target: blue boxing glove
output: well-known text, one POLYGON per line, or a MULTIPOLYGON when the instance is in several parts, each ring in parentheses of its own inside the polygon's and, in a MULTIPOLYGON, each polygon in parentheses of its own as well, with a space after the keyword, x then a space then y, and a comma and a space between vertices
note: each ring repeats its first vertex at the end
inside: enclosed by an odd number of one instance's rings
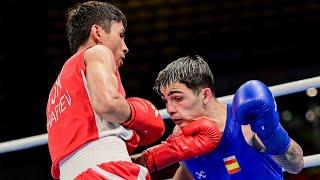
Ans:
POLYGON ((242 85, 237 91, 233 99, 232 108, 235 118, 240 124, 245 125, 250 124, 251 128, 258 136, 266 147, 266 152, 273 155, 280 155, 285 153, 289 147, 290 143, 290 139, 287 132, 285 130, 281 125, 279 121, 279 117, 276 103, 273 96, 271 92, 266 85, 259 81, 255 80, 251 80, 242 85))

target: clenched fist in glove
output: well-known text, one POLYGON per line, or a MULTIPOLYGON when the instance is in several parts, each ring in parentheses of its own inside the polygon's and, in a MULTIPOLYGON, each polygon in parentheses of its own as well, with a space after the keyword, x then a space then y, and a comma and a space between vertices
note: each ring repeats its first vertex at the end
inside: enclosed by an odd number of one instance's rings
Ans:
POLYGON ((131 111, 131 116, 129 120, 121 124, 125 127, 133 130, 138 134, 140 138, 140 142, 139 145, 147 145, 153 143, 159 139, 163 136, 165 130, 165 126, 163 120, 160 115, 160 114, 156 108, 150 101, 140 98, 135 97, 131 97, 126 99, 128 104, 129 104, 131 111))
POLYGON ((181 128, 181 132, 177 134, 169 136, 167 140, 156 146, 149 148, 142 153, 142 156, 149 171, 152 172, 163 168, 177 162, 186 160, 195 157, 203 155, 209 152, 214 150, 218 145, 221 138, 221 134, 215 122, 204 117, 202 117, 181 128))
POLYGON ((264 144, 266 148, 267 153, 274 155, 280 155, 286 152, 289 147, 290 143, 290 139, 287 133, 280 123, 276 103, 272 94, 268 87, 261 82, 256 80, 251 80, 242 85, 237 91, 234 97, 232 107, 235 118, 239 123, 243 125, 250 124, 252 130, 257 133, 258 136, 264 144))

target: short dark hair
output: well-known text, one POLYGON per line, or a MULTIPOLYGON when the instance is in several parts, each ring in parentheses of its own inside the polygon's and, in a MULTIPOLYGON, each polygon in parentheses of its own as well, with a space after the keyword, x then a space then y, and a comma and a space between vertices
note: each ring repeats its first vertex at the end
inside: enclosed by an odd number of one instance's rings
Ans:
POLYGON ((72 54, 74 54, 81 45, 86 42, 89 36, 91 27, 95 24, 101 26, 106 32, 110 32, 111 26, 114 22, 122 22, 126 29, 127 21, 125 15, 116 7, 108 3, 104 2, 93 1, 89 1, 84 3, 78 3, 67 11, 67 18, 66 27, 67 37, 70 48, 72 54))
POLYGON ((206 87, 210 88, 213 93, 214 93, 213 89, 214 83, 213 75, 209 66, 198 54, 194 56, 188 56, 180 58, 172 62, 166 66, 166 68, 160 71, 155 81, 154 89, 157 93, 161 95, 160 88, 165 87, 177 82, 185 84, 189 88, 198 94, 202 88, 206 88, 206 87))

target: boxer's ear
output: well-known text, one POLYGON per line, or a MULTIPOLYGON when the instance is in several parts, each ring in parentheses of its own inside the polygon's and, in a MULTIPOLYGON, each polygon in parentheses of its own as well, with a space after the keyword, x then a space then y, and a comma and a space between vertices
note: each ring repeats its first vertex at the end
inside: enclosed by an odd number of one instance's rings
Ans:
POLYGON ((200 93, 199 95, 200 95, 201 100, 203 104, 204 105, 208 104, 211 100, 213 96, 212 92, 210 88, 203 88, 200 93))
POLYGON ((101 31, 103 31, 102 27, 99 26, 95 24, 91 26, 91 30, 90 35, 93 37, 97 44, 100 44, 102 41, 101 31))

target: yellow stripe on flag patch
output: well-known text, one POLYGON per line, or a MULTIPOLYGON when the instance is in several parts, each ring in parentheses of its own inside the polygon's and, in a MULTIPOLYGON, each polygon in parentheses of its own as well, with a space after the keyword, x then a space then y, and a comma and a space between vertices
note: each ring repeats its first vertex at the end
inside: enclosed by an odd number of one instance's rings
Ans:
POLYGON ((233 174, 239 172, 241 169, 237 160, 235 156, 231 156, 223 159, 225 165, 228 172, 228 174, 233 174))
POLYGON ((239 164, 237 163, 231 163, 233 164, 226 165, 228 171, 239 167, 239 164))

